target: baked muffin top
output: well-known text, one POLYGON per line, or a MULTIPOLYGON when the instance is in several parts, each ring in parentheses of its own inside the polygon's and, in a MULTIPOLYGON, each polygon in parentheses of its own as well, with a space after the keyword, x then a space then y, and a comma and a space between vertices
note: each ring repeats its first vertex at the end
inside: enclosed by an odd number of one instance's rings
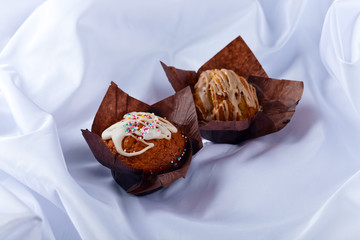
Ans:
POLYGON ((171 122, 152 113, 142 112, 133 112, 125 114, 122 120, 112 125, 103 131, 102 138, 111 151, 115 155, 128 165, 134 168, 141 169, 151 174, 166 172, 177 168, 182 165, 181 159, 186 152, 186 141, 187 137, 171 122))
POLYGON ((255 88, 246 81, 246 79, 236 74, 234 71, 225 69, 217 70, 219 69, 214 69, 210 70, 207 70, 201 73, 199 78, 194 87, 194 99, 197 110, 203 121, 220 120, 224 121, 241 120, 251 117, 260 110, 260 108, 255 88))

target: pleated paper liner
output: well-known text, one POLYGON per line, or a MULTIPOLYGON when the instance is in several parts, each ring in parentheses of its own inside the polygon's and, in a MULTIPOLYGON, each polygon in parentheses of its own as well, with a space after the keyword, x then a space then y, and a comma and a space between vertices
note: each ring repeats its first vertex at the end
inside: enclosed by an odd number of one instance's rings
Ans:
POLYGON ((185 176, 191 162, 192 156, 202 148, 202 141, 198 126, 196 111, 192 98, 192 94, 189 87, 185 88, 171 96, 152 105, 144 103, 130 96, 119 88, 116 84, 112 82, 107 91, 93 121, 91 132, 87 129, 81 131, 95 157, 101 164, 111 169, 114 180, 125 190, 129 193, 137 195, 142 195, 150 193, 170 185, 178 179, 185 176), (125 114, 131 112, 150 112, 162 117, 165 117, 176 125, 188 139, 186 147, 186 153, 182 159, 182 164, 176 170, 156 175, 150 175, 142 170, 133 168, 127 165, 111 152, 101 138, 101 133, 107 128, 113 124, 121 120, 125 114))
POLYGON ((208 122, 204 122, 199 119, 199 126, 202 137, 211 141, 218 143, 229 143, 236 144, 246 140, 266 135, 280 130, 286 126, 290 121, 295 111, 295 108, 302 96, 304 86, 302 81, 282 80, 269 78, 259 62, 251 50, 240 36, 230 43, 196 71, 184 70, 169 66, 161 62, 163 68, 169 81, 176 92, 180 91, 184 88, 189 87, 193 90, 198 78, 203 71, 214 69, 227 69, 235 71, 237 74, 243 77, 256 88, 259 103, 262 107, 262 111, 258 112, 254 117, 239 121, 219 121, 215 120, 208 122))

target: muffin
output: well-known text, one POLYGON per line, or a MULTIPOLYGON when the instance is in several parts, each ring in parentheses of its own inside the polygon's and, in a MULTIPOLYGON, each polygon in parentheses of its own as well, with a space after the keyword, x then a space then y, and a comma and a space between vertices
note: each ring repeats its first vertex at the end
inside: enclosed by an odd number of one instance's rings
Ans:
POLYGON ((194 100, 198 114, 201 120, 208 122, 212 120, 229 121, 238 121, 253 117, 257 112, 261 111, 255 88, 246 81, 246 79, 240 76, 231 70, 225 69, 212 69, 201 72, 198 80, 194 86, 194 100))
POLYGON ((199 127, 202 137, 215 143, 225 143, 238 144, 244 141, 276 132, 282 129, 289 123, 295 112, 296 107, 302 96, 304 86, 303 82, 299 81, 269 78, 259 61, 241 36, 238 36, 212 57, 195 71, 191 70, 180 69, 173 66, 167 66, 164 62, 160 62, 170 83, 174 90, 178 92, 187 87, 191 88, 194 101, 196 105, 199 127), (217 68, 221 73, 222 69, 228 69, 234 71, 239 76, 240 82, 244 86, 237 89, 230 87, 229 74, 222 78, 218 76, 218 80, 212 80, 211 75, 217 75, 215 71, 217 68), (226 92, 220 81, 223 81, 228 90, 226 92), (245 78, 250 85, 243 83, 245 78), (230 100, 235 98, 235 104, 230 100), (200 76, 201 74, 209 76, 206 77, 200 76), (255 86, 257 95, 255 98, 255 90, 255 86), (239 89, 243 89, 242 93, 239 89))
POLYGON ((167 120, 152 113, 146 112, 132 112, 124 115, 122 120, 112 125, 103 131, 101 135, 104 142, 114 155, 116 155, 119 159, 132 168, 140 169, 149 174, 158 174, 168 172, 179 168, 183 163, 182 158, 186 152, 186 144, 187 138, 174 124, 167 120))

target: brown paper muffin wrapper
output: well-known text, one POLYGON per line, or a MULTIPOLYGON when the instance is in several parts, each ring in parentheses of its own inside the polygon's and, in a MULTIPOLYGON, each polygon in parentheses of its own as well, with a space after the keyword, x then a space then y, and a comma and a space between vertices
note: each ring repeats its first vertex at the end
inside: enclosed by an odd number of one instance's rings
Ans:
POLYGON ((258 112, 254 117, 239 121, 220 121, 214 120, 206 123, 199 121, 201 135, 204 138, 217 143, 231 143, 236 144, 246 140, 266 135, 280 130, 286 126, 290 121, 295 111, 296 106, 301 98, 303 92, 304 86, 302 81, 281 80, 269 78, 259 62, 251 50, 240 36, 230 43, 202 66, 197 72, 179 69, 174 67, 170 67, 161 62, 163 68, 169 81, 176 92, 188 86, 193 90, 198 78, 203 71, 213 69, 229 69, 234 71, 239 75, 244 77, 251 84, 256 88, 259 103, 262 107, 262 111, 258 112))
POLYGON ((87 130, 82 130, 83 135, 95 157, 101 164, 111 169, 112 175, 115 181, 130 194, 141 195, 147 194, 168 186, 180 178, 185 176, 191 162, 192 156, 202 148, 202 142, 199 130, 195 106, 192 99, 192 94, 189 87, 182 89, 175 94, 152 105, 144 103, 130 96, 119 88, 112 81, 97 112, 92 125, 91 131, 87 130), (173 171, 156 175, 150 175, 142 170, 133 168, 127 165, 111 152, 101 138, 101 133, 107 128, 113 124, 123 119, 124 114, 134 111, 139 112, 151 112, 159 116, 164 117, 172 122, 187 136, 186 153, 182 159, 183 164, 177 169, 173 171))

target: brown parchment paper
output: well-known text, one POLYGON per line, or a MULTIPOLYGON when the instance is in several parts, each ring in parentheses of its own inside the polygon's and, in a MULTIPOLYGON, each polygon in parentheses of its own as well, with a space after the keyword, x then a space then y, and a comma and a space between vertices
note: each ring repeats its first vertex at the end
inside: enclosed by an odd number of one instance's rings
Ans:
POLYGON ((109 87, 95 116, 91 130, 82 130, 83 135, 95 157, 101 164, 111 169, 112 175, 115 181, 130 194, 141 195, 147 194, 168 186, 180 178, 185 176, 191 162, 192 156, 202 148, 201 136, 199 130, 195 106, 192 99, 192 94, 189 87, 183 89, 171 96, 152 105, 144 103, 130 96, 119 88, 113 81, 109 87), (133 111, 141 111, 152 112, 157 115, 164 117, 176 124, 179 129, 188 137, 186 154, 183 156, 184 164, 177 169, 173 171, 156 175, 145 174, 142 170, 133 168, 127 165, 114 155, 111 152, 101 138, 101 133, 108 127, 114 123, 120 121, 126 113, 133 111))
POLYGON ((304 86, 302 81, 281 80, 277 79, 269 78, 261 65, 243 39, 239 36, 230 43, 202 66, 201 66, 197 72, 193 71, 178 69, 167 65, 161 62, 163 68, 168 79, 175 91, 179 91, 188 86, 193 90, 199 76, 203 71, 211 69, 230 69, 234 71, 239 75, 245 77, 249 83, 255 87, 262 111, 257 113, 254 117, 240 121, 211 121, 206 123, 199 120, 200 131, 203 138, 219 143, 231 143, 235 144, 245 140, 269 134, 280 130, 289 123, 295 111, 295 108, 302 96, 304 86))

